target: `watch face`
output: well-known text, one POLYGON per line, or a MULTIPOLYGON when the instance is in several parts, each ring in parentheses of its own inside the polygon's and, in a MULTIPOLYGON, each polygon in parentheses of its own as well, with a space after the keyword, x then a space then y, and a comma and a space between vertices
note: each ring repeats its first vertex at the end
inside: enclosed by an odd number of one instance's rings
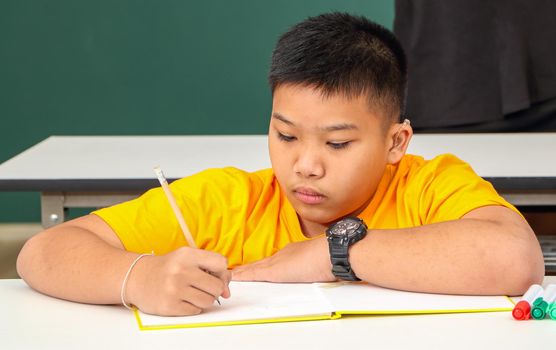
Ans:
POLYGON ((350 237, 356 234, 358 230, 362 223, 359 219, 355 218, 346 218, 339 221, 329 230, 329 234, 337 236, 346 236, 350 237))

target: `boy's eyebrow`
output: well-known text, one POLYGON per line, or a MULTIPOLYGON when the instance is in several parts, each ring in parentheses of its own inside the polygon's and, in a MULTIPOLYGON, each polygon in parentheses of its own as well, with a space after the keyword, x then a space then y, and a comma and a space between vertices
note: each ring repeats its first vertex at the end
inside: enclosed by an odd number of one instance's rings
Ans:
POLYGON ((339 124, 337 124, 324 127, 320 128, 321 129, 328 132, 334 131, 345 130, 357 130, 358 128, 355 124, 343 123, 339 124))
MULTIPOLYGON (((319 129, 327 132, 343 130, 357 130, 358 128, 355 124, 345 123, 339 123, 341 124, 336 124, 324 127, 320 127, 319 129)), ((295 127, 295 123, 289 120, 285 117, 279 113, 274 113, 273 112, 272 117, 277 119, 291 126, 295 127)))
POLYGON ((277 119, 291 126, 295 126, 295 123, 292 122, 282 115, 278 113, 274 112, 272 115, 272 117, 277 119))

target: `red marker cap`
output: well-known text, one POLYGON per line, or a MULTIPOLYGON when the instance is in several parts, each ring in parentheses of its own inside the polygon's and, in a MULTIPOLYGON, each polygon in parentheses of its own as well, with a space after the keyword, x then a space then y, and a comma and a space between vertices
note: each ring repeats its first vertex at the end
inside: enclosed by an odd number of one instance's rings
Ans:
POLYGON ((516 304, 512 312, 513 317, 517 320, 525 320, 530 319, 531 306, 530 305, 527 301, 523 300, 516 304))

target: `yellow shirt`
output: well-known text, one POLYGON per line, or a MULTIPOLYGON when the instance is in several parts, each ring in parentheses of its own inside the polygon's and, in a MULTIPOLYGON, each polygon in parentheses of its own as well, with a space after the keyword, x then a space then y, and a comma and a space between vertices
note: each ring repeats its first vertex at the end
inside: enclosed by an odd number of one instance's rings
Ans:
MULTIPOLYGON (((251 173, 234 168, 207 170, 173 182, 170 187, 199 248, 217 252, 227 257, 231 267, 255 261, 271 255, 289 243, 308 239, 302 233, 296 212, 282 191, 271 168, 251 173)), ((490 183, 477 176, 469 165, 452 155, 442 155, 428 161, 419 156, 407 155, 397 164, 388 166, 373 198, 366 209, 359 215, 371 229, 387 229, 411 227, 457 219, 474 209, 490 205, 502 205, 517 211, 514 207, 499 196, 490 183)), ((137 199, 93 212, 109 224, 119 237, 127 250, 142 253, 154 251, 158 255, 167 253, 187 244, 182 231, 161 188, 155 188, 148 191, 137 199)))

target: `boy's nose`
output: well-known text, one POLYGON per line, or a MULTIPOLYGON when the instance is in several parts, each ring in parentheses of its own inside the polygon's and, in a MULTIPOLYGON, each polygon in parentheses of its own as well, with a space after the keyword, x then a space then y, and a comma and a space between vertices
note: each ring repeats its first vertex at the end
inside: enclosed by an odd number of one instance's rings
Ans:
POLYGON ((294 171, 297 175, 308 178, 321 178, 324 174, 324 167, 320 156, 315 152, 306 151, 300 154, 297 160, 294 165, 294 171))

